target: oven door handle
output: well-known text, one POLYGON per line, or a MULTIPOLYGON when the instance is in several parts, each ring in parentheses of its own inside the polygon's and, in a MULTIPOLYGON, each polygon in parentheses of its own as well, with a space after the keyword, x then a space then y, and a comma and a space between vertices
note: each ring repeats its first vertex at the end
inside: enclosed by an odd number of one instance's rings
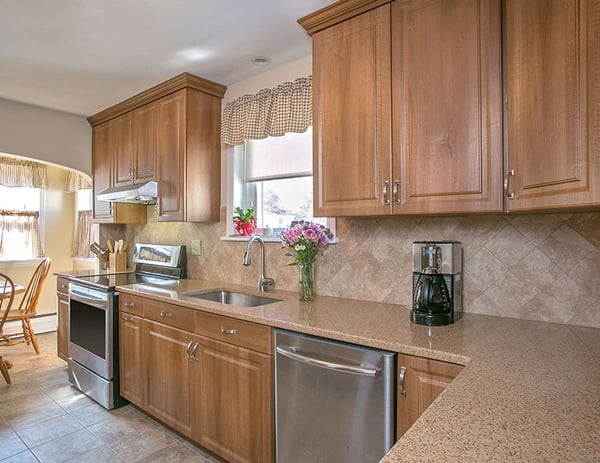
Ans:
POLYGON ((92 298, 87 295, 77 291, 78 290, 71 289, 68 296, 72 299, 94 307, 100 309, 107 310, 109 305, 107 300, 96 298, 92 298))

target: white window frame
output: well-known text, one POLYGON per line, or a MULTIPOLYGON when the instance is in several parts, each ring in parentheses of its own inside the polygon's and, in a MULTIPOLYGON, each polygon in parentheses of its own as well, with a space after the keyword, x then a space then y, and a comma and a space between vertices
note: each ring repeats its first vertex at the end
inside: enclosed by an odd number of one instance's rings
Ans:
MULTIPOLYGON (((234 208, 238 206, 246 209, 252 206, 242 201, 241 191, 236 193, 235 183, 245 185, 247 189, 256 188, 250 183, 245 183, 242 178, 244 170, 244 145, 238 145, 234 146, 227 146, 226 155, 225 167, 227 175, 226 184, 226 194, 227 198, 226 205, 226 235, 221 237, 221 240, 228 241, 248 241, 249 237, 240 236, 235 231, 232 219, 234 208)), ((265 230, 257 229, 257 233, 261 234, 265 242, 271 242, 280 243, 279 234, 264 234, 265 230)), ((326 222, 327 226, 334 235, 334 239, 329 243, 334 244, 338 241, 335 231, 335 218, 327 218, 326 222)))
MULTIPOLYGON (((40 243, 43 249, 45 249, 45 197, 46 193, 44 189, 38 187, 39 198, 38 219, 38 223, 40 238, 40 243)), ((0 265, 6 268, 27 267, 39 263, 44 258, 36 257, 31 258, 13 259, 0 259, 0 265)))

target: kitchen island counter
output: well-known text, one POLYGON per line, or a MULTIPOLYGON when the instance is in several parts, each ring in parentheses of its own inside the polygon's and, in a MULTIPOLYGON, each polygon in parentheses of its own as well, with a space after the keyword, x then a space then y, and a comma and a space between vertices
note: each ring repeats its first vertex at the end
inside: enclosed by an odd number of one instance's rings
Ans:
POLYGON ((257 307, 244 308, 193 298, 188 294, 218 289, 232 290, 259 295, 254 288, 224 283, 189 279, 157 286, 141 285, 118 286, 119 291, 276 327, 387 350, 466 365, 462 372, 402 437, 381 461, 385 463, 437 461, 442 462, 474 462, 557 461, 598 462, 600 456, 600 329, 471 314, 466 314, 454 325, 443 327, 427 327, 410 323, 410 311, 399 305, 318 296, 311 302, 300 302, 295 292, 273 291, 262 294, 282 301, 257 307))

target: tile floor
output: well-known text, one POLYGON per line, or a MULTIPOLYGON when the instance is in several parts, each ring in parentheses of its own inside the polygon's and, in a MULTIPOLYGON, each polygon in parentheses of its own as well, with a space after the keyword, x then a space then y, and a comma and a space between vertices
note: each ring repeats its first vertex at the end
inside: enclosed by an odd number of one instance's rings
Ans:
POLYGON ((11 347, 1 347, 1 354, 15 364, 10 371, 12 384, 8 386, 0 375, 0 463, 58 462, 114 463, 121 462, 218 463, 216 459, 211 457, 131 406, 127 406, 111 411, 106 410, 71 387, 67 380, 66 364, 56 356, 56 333, 47 333, 38 336, 41 352, 36 356, 32 347, 24 344, 11 347))

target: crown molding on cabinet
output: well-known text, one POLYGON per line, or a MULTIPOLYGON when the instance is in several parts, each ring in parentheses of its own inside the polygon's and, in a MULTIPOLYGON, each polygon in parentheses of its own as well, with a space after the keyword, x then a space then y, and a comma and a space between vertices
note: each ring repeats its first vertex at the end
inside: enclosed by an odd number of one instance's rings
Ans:
POLYGON ((88 117, 88 121, 92 127, 142 106, 157 99, 175 92, 184 88, 190 88, 221 98, 223 97, 227 87, 189 73, 185 72, 127 99, 92 116, 88 117))
POLYGON ((307 32, 310 36, 314 33, 346 20, 387 3, 391 3, 391 0, 343 0, 335 3, 304 17, 299 19, 298 22, 307 32))

